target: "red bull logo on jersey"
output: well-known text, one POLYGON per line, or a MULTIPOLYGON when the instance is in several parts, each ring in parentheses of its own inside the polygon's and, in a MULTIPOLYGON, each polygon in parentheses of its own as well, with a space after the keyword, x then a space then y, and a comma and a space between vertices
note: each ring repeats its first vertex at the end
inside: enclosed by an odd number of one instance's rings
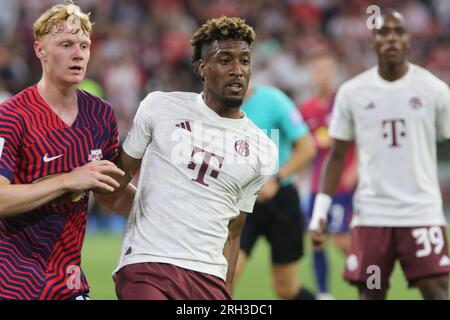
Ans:
POLYGON ((103 158, 102 151, 101 149, 94 149, 96 150, 91 150, 91 154, 89 156, 88 160, 91 161, 99 161, 103 158))

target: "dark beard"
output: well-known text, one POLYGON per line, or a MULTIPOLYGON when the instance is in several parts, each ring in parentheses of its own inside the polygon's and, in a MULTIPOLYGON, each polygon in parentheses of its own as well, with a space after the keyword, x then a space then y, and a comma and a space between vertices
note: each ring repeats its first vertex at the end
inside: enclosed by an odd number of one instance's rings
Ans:
POLYGON ((223 105, 227 108, 238 108, 242 105, 243 101, 243 98, 229 99, 231 98, 223 98, 222 101, 223 105))

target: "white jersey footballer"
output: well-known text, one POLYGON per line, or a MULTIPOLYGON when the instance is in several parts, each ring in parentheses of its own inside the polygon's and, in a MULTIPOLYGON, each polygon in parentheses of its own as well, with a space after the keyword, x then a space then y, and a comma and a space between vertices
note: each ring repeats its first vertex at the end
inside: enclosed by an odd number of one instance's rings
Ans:
POLYGON ((121 256, 117 270, 128 264, 147 262, 169 263, 179 267, 214 275, 226 280, 227 262, 222 253, 228 234, 228 220, 238 217, 240 211, 251 212, 258 192, 277 168, 278 153, 275 144, 244 115, 240 120, 220 117, 203 102, 202 94, 183 92, 155 92, 148 95, 141 103, 132 128, 123 146, 123 150, 131 157, 142 160, 139 183, 123 241, 121 256))
POLYGON ((334 138, 346 141, 355 139, 358 152, 359 183, 354 198, 354 209, 353 226, 376 226, 397 227, 435 225, 446 225, 437 174, 436 140, 439 136, 450 140, 450 95, 448 85, 426 70, 413 64, 408 64, 408 71, 401 79, 390 83, 379 76, 377 67, 372 68, 347 82, 342 86, 337 95, 330 125, 330 135, 334 138))

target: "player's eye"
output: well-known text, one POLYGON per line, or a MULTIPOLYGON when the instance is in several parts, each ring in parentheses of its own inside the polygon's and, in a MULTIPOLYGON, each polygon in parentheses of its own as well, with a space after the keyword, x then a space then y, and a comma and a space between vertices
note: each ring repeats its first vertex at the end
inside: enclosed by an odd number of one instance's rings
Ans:
POLYGON ((389 31, 387 28, 382 28, 378 30, 378 34, 382 36, 384 36, 388 35, 389 31))
POLYGON ((87 50, 90 46, 87 44, 82 44, 81 47, 82 50, 87 50))
POLYGON ((249 65, 250 63, 250 59, 246 58, 242 59, 241 58, 241 63, 244 65, 249 65))
POLYGON ((402 28, 399 28, 395 29, 395 31, 398 35, 402 35, 405 34, 405 30, 402 28))

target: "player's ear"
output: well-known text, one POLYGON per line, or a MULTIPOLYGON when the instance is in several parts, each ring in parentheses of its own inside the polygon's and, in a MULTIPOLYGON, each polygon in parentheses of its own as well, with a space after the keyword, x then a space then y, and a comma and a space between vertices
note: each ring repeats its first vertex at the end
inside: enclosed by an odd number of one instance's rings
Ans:
POLYGON ((202 81, 205 81, 206 77, 206 62, 204 60, 200 59, 199 59, 197 63, 197 72, 202 81))
POLYGON ((36 56, 42 61, 45 62, 46 60, 46 58, 45 51, 41 42, 37 41, 35 41, 34 44, 34 48, 36 56))
POLYGON ((408 33, 405 35, 406 39, 406 49, 410 49, 411 45, 411 37, 410 33, 408 33))

